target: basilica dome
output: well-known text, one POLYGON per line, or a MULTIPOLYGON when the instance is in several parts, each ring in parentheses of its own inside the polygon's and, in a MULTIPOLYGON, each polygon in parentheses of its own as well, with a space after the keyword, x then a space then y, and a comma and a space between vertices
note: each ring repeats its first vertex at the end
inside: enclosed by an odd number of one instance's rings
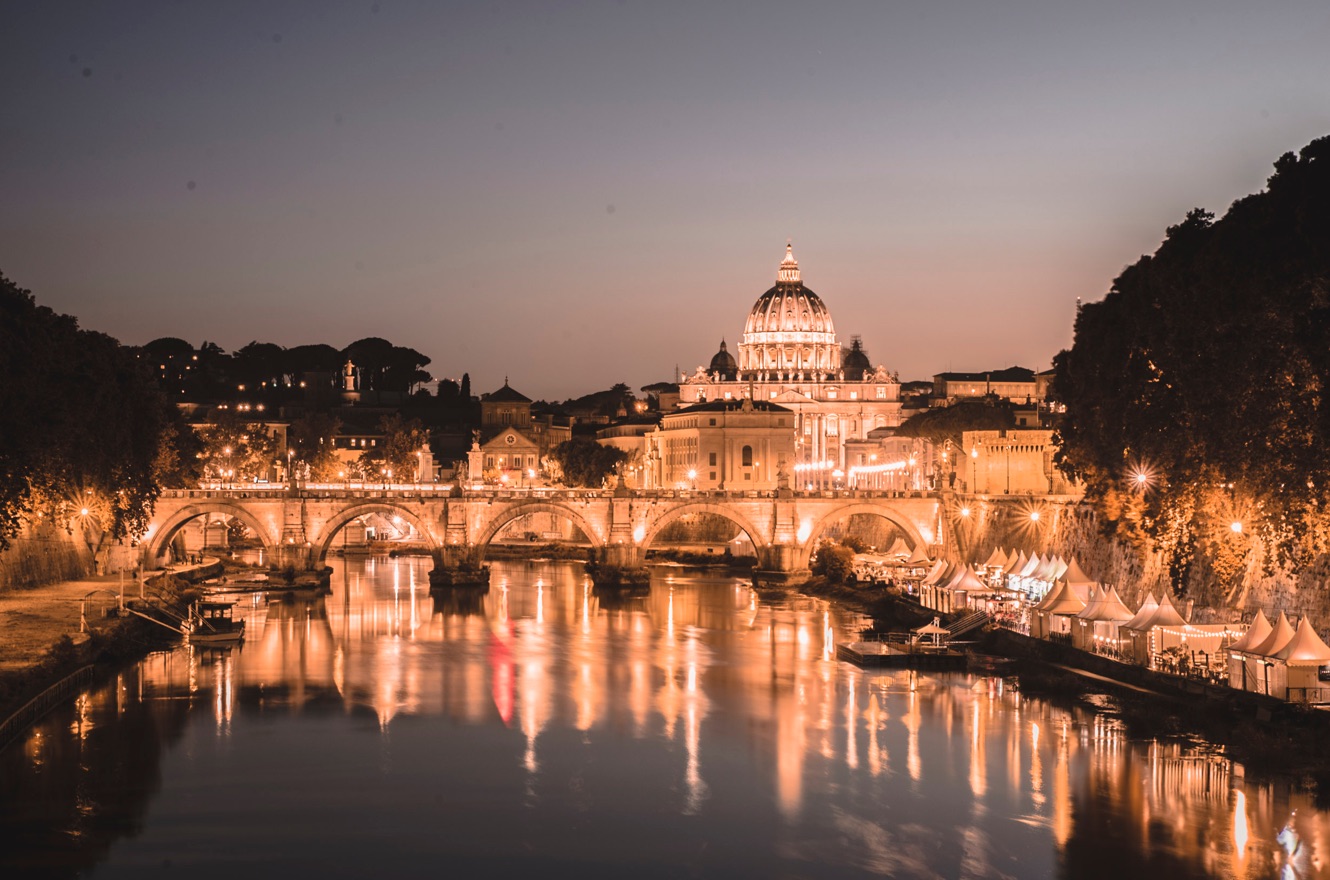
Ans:
POLYGON ((830 312, 818 295, 803 285, 791 245, 787 245, 786 255, 778 270, 777 283, 760 297, 751 309, 739 347, 738 369, 742 372, 790 372, 810 374, 836 373, 841 367, 841 349, 837 341, 830 312))
POLYGON ((708 370, 710 374, 719 374, 723 380, 733 380, 737 377, 738 367, 734 356, 728 352, 726 342, 722 339, 718 352, 712 357, 708 370))
POLYGON ((853 381, 863 381, 866 374, 872 373, 872 367, 867 355, 863 348, 861 339, 856 335, 852 340, 851 349, 843 354, 843 367, 846 379, 853 381))

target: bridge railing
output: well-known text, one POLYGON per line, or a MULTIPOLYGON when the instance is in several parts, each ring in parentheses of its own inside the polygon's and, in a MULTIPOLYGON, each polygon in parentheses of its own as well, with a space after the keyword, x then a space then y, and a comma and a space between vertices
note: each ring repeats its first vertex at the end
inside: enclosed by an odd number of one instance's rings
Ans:
MULTIPOLYGON (((359 485, 310 483, 297 486, 295 493, 304 498, 412 498, 431 499, 453 496, 453 485, 436 483, 380 485, 369 483, 359 485)), ((566 501, 611 498, 615 496, 615 490, 536 486, 529 487, 462 489, 460 497, 488 499, 545 499, 566 501)), ((254 483, 233 486, 207 485, 195 488, 163 490, 161 498, 168 499, 252 498, 277 497, 291 490, 287 485, 279 483, 254 483)), ((638 499, 775 499, 779 493, 775 490, 723 490, 662 489, 658 490, 629 490, 628 497, 638 499)), ((795 499, 830 499, 834 500, 936 498, 942 493, 924 490, 912 491, 859 489, 826 489, 791 492, 795 499)))

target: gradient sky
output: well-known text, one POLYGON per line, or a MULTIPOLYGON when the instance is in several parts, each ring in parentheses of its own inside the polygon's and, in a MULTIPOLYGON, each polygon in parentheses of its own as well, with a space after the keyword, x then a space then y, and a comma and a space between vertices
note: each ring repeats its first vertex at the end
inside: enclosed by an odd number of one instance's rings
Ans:
POLYGON ((6 3, 0 55, 0 270, 48 305, 133 345, 168 334, 233 350, 255 339, 291 345, 381 336, 429 354, 436 378, 470 372, 477 392, 510 380, 530 397, 565 398, 624 381, 636 387, 708 361, 721 337, 736 343, 751 303, 772 284, 787 238, 792 238, 805 283, 826 300, 843 341, 861 333, 871 360, 914 380, 939 371, 1043 366, 1069 342, 1076 298, 1100 299, 1114 278, 1196 205, 1222 213, 1234 199, 1262 188, 1278 155, 1330 132, 1330 3, 1191 0, 1187 2, 647 3, 225 2, 30 2, 6 3))

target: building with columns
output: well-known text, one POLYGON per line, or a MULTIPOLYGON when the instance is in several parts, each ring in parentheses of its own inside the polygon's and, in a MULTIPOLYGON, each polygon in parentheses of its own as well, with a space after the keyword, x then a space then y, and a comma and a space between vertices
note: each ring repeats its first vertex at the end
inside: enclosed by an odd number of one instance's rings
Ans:
POLYGON ((801 488, 842 483, 850 463, 846 443, 868 439, 869 431, 901 424, 900 378, 880 365, 873 367, 858 337, 845 347, 837 336, 829 309, 818 295, 803 284, 798 264, 789 244, 778 268, 776 284, 760 296, 750 310, 735 356, 724 341, 707 368, 699 365, 692 375, 680 375, 680 406, 686 408, 710 402, 748 399, 777 405, 791 412, 795 455, 789 468, 792 485, 801 488))

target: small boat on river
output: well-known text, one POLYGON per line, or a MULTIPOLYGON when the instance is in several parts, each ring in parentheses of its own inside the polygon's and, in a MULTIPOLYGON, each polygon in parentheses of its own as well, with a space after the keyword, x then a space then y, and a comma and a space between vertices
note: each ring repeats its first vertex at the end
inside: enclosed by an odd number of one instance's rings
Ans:
POLYGON ((189 616, 184 625, 187 638, 193 644, 224 644, 235 643, 244 639, 245 621, 233 618, 234 603, 217 601, 202 600, 197 602, 191 607, 189 616))

